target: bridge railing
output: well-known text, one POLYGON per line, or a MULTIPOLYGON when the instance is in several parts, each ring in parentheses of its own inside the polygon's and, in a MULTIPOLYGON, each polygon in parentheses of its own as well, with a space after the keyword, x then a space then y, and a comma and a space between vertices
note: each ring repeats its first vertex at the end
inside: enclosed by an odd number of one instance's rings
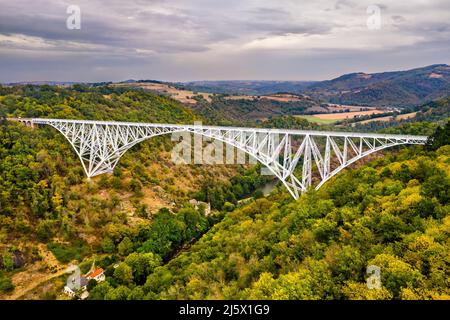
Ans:
POLYGON ((372 133, 351 132, 341 131, 326 131, 304 130, 289 129, 269 128, 255 128, 243 127, 221 126, 200 125, 196 124, 177 124, 155 123, 124 122, 118 121, 77 120, 65 119, 39 118, 8 118, 25 123, 40 124, 49 124, 52 122, 59 122, 85 124, 110 125, 127 126, 132 126, 160 128, 185 128, 186 130, 197 129, 223 130, 232 131, 252 132, 265 133, 272 133, 298 135, 324 136, 356 138, 362 138, 397 139, 405 139, 416 140, 426 142, 428 136, 392 134, 372 133))

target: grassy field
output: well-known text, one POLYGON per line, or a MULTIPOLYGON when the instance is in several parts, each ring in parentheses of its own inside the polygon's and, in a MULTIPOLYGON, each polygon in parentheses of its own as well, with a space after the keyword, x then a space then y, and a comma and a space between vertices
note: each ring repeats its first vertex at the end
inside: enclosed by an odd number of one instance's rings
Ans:
POLYGON ((212 94, 199 92, 195 92, 187 90, 181 90, 167 84, 161 83, 150 83, 146 82, 142 83, 137 83, 118 83, 111 85, 113 86, 120 87, 141 88, 145 90, 148 90, 156 92, 160 94, 164 94, 168 95, 174 99, 179 101, 183 103, 191 104, 195 104, 197 101, 191 97, 196 95, 200 95, 209 102, 211 102, 211 98, 212 94))
POLYGON ((330 124, 335 122, 339 120, 337 119, 323 119, 315 116, 305 115, 297 115, 296 117, 305 119, 311 122, 322 124, 330 124))
POLYGON ((336 122, 340 120, 348 119, 352 119, 357 116, 361 116, 382 113, 386 111, 375 109, 371 109, 373 110, 359 111, 347 112, 327 113, 323 113, 311 115, 298 115, 297 117, 303 118, 308 120, 308 121, 317 123, 322 124, 330 124, 336 122))
MULTIPOLYGON (((394 116, 387 116, 385 117, 375 118, 362 121, 356 123, 363 124, 376 121, 390 121, 394 119, 394 116)), ((401 120, 411 118, 415 116, 416 116, 417 112, 411 112, 413 113, 402 114, 395 116, 396 121, 397 120, 401 120)))

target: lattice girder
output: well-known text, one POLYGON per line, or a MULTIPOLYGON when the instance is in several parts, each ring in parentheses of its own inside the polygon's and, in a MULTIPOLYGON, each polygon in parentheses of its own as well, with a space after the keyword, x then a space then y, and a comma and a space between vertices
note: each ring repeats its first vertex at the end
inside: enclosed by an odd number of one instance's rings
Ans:
POLYGON ((191 125, 140 123, 125 122, 51 119, 20 119, 15 119, 33 127, 34 124, 49 125, 57 129, 69 142, 77 154, 88 178, 112 171, 124 153, 136 144, 156 136, 178 132, 188 132, 224 142, 245 152, 268 168, 284 185, 295 199, 310 188, 315 180, 320 180, 315 189, 319 188, 332 177, 351 164, 364 157, 389 147, 407 144, 423 144, 428 140, 426 136, 393 135, 366 133, 310 131, 283 129, 249 128, 191 125), (301 173, 299 177, 295 176, 297 172, 301 173))

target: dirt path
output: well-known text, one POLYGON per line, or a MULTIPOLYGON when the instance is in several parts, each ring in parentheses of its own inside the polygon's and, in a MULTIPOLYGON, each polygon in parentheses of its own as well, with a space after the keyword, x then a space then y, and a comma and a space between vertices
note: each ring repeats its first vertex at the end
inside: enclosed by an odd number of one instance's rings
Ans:
POLYGON ((26 286, 18 288, 15 289, 13 295, 6 297, 7 300, 15 300, 20 299, 20 298, 40 285, 52 279, 60 276, 66 273, 70 273, 69 267, 68 269, 64 269, 52 274, 45 276, 40 277, 36 280, 38 281, 33 281, 26 286))
POLYGON ((28 266, 26 270, 18 273, 13 276, 12 279, 15 289, 10 295, 5 295, 2 299, 13 300, 20 299, 20 298, 40 285, 52 279, 74 270, 75 266, 71 266, 60 264, 51 252, 42 243, 38 247, 40 254, 43 258, 42 260, 37 262, 30 266, 28 266))

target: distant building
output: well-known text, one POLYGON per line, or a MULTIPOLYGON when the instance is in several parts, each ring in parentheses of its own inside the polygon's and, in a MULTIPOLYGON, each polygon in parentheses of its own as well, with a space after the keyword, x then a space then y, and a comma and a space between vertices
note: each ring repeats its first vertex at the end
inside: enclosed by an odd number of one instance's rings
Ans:
POLYGON ((199 209, 200 206, 203 206, 205 211, 205 216, 208 216, 211 212, 211 207, 210 203, 208 203, 196 200, 197 199, 192 199, 188 202, 196 209, 199 209))

